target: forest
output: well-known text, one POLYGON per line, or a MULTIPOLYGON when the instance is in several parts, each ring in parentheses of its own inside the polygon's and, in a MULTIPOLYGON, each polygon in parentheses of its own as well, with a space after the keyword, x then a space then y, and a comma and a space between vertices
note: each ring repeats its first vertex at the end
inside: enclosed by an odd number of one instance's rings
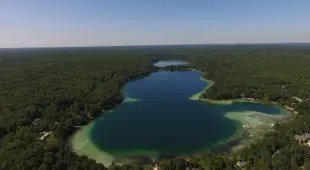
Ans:
POLYGON ((241 169, 235 164, 239 161, 246 162, 244 169, 255 169, 259 170, 272 169, 310 169, 310 148, 300 144, 294 140, 294 135, 310 132, 310 60, 310 46, 278 46, 274 45, 260 46, 235 45, 237 46, 173 46, 124 48, 70 48, 26 49, 9 49, 0 51, 0 78, 1 82, 0 101, 0 169, 25 170, 51 170, 68 169, 72 170, 93 169, 146 169, 151 166, 133 165, 124 165, 120 166, 113 164, 107 168, 84 156, 79 156, 72 152, 67 140, 73 132, 77 130, 77 126, 85 125, 101 114, 103 110, 112 108, 121 103, 123 99, 121 88, 126 82, 147 76, 153 72, 161 69, 152 66, 153 61, 175 59, 188 61, 191 66, 168 67, 163 70, 181 70, 194 69, 204 72, 205 78, 215 81, 215 85, 206 91, 201 97, 219 100, 240 98, 241 96, 275 102, 292 107, 298 112, 293 121, 276 123, 275 131, 267 132, 263 139, 236 153, 208 153, 195 155, 190 158, 179 156, 158 161, 159 169, 241 169), (43 141, 39 140, 40 132, 53 132, 43 141), (302 102, 295 101, 294 97, 302 98, 302 102))

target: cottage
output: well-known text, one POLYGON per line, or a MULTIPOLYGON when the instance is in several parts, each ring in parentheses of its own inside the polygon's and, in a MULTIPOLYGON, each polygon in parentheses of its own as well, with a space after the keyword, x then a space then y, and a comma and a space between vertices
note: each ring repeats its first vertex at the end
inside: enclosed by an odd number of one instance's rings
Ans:
POLYGON ((247 129, 250 128, 250 125, 246 124, 245 125, 244 123, 243 128, 247 129))
POLYGON ((240 95, 243 100, 245 97, 244 93, 243 93, 240 95))
POLYGON ((253 101, 257 100, 254 98, 245 98, 248 100, 253 101))
POLYGON ((292 98, 299 102, 300 102, 304 101, 302 99, 297 97, 294 97, 292 98))
POLYGON ((296 135, 295 134, 294 139, 298 141, 299 143, 304 144, 310 145, 310 133, 305 133, 301 135, 296 135))
POLYGON ((156 163, 155 166, 154 165, 153 170, 159 170, 158 166, 157 165, 156 163))
POLYGON ((39 124, 40 120, 40 118, 36 118, 32 123, 35 127, 36 126, 39 124))
POLYGON ((247 164, 247 162, 237 161, 237 166, 241 167, 239 168, 244 168, 247 164))
POLYGON ((42 135, 39 139, 39 140, 44 141, 46 138, 47 137, 53 132, 51 131, 47 131, 49 132, 44 131, 44 132, 39 133, 42 135))
POLYGON ((294 111, 294 109, 293 108, 286 105, 285 104, 284 108, 290 111, 294 111))

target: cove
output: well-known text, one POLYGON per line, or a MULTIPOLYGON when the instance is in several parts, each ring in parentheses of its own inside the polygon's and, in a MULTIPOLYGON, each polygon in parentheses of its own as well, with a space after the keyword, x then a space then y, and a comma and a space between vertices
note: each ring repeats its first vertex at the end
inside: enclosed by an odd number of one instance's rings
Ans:
POLYGON ((159 157, 164 156, 168 156, 185 155, 206 150, 220 146, 243 132, 242 124, 248 123, 253 127, 262 125, 270 127, 270 123, 272 123, 288 114, 284 109, 275 105, 245 101, 237 101, 227 104, 222 104, 196 100, 193 96, 210 85, 210 81, 202 81, 201 77, 201 73, 190 71, 175 71, 173 72, 162 71, 153 73, 148 77, 127 83, 124 87, 123 91, 126 97, 126 101, 133 101, 131 102, 124 102, 115 108, 105 113, 88 125, 84 126, 78 132, 74 134, 71 140, 72 148, 77 154, 85 155, 105 165, 107 165, 113 161, 121 163, 141 162, 147 160, 155 160, 159 157))

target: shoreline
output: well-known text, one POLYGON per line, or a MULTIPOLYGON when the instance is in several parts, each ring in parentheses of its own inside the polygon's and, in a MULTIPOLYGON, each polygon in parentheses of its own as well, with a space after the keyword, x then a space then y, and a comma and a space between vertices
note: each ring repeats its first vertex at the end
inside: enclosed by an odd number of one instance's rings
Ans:
MULTIPOLYGON (((224 117, 228 118, 228 119, 236 121, 240 129, 239 130, 237 126, 237 132, 232 136, 222 140, 217 143, 215 147, 210 146, 210 150, 216 150, 222 148, 226 148, 221 152, 225 151, 232 152, 236 152, 245 147, 250 143, 251 137, 258 133, 262 136, 253 140, 258 140, 269 130, 273 127, 269 127, 274 124, 280 120, 288 118, 292 115, 294 115, 294 111, 288 109, 280 104, 276 102, 267 101, 259 99, 251 98, 243 98, 224 100, 216 100, 204 98, 201 97, 202 93, 214 85, 214 83, 212 80, 208 80, 200 76, 201 81, 207 82, 209 84, 202 91, 198 92, 188 98, 191 100, 199 100, 207 103, 219 105, 230 105, 238 102, 241 103, 252 103, 269 104, 277 106, 281 110, 280 114, 273 115, 260 112, 251 111, 231 112, 224 113, 224 117), (242 128, 242 125, 246 125, 251 124, 255 126, 250 129, 246 129, 242 128), (231 145, 232 142, 235 146, 226 146, 231 145), (265 123, 260 120, 265 120, 265 123), (267 124, 271 125, 269 126, 268 128, 267 124)), ((194 69, 192 70, 201 73, 203 73, 194 69)))
POLYGON ((80 156, 84 155, 91 159, 95 160, 95 161, 104 165, 105 166, 109 165, 109 164, 115 160, 115 158, 110 154, 101 150, 96 146, 95 146, 91 140, 90 135, 90 134, 95 122, 93 120, 92 122, 82 127, 82 129, 77 130, 71 137, 69 140, 71 144, 72 153, 73 152, 80 156))
MULTIPOLYGON (((202 77, 200 77, 200 80, 208 83, 208 86, 206 87, 201 91, 200 91, 189 97, 190 100, 198 100, 206 102, 211 104, 215 104, 228 105, 232 104, 236 102, 242 103, 243 102, 257 103, 266 104, 270 104, 278 106, 282 108, 288 112, 293 113, 291 114, 296 114, 294 109, 285 105, 281 105, 281 104, 276 102, 265 100, 253 98, 241 98, 222 100, 215 100, 207 98, 202 98, 201 96, 204 91, 210 88, 214 85, 214 82, 211 80, 206 79, 202 77)), ((201 73, 202 74, 203 72, 193 69, 192 70, 192 71, 201 73)))
MULTIPOLYGON (((77 130, 71 137, 70 140, 72 151, 79 155, 85 155, 90 158, 95 160, 97 162, 107 166, 114 161, 121 165, 129 162, 135 160, 139 158, 143 158, 146 162, 150 160, 154 162, 155 160, 159 160, 161 156, 154 151, 136 151, 121 155, 125 159, 123 159, 118 156, 113 156, 97 147, 95 145, 91 140, 90 135, 92 129, 96 121, 91 121, 90 123, 83 126, 82 129, 77 130), (136 155, 149 155, 147 156, 130 156, 130 153, 134 153, 136 155)), ((194 150, 191 155, 197 153, 206 153, 207 151, 212 152, 222 148, 222 152, 226 150, 233 151, 234 148, 239 148, 245 144, 240 144, 243 143, 249 138, 245 135, 249 132, 242 128, 242 123, 253 123, 258 122, 257 119, 251 119, 252 116, 258 114, 265 115, 269 115, 264 113, 249 111, 243 111, 241 112, 228 112, 223 115, 225 117, 236 122, 236 131, 233 135, 215 142, 212 146, 209 146, 196 152, 194 150), (228 146, 232 143, 237 144, 234 146, 228 146), (248 116, 245 118, 243 117, 248 116)), ((214 104, 219 104, 228 105, 232 104, 236 102, 246 102, 257 103, 270 104, 271 102, 262 101, 256 100, 239 99, 223 100, 219 100, 205 99, 201 98, 201 94, 214 85, 214 81, 205 79, 201 75, 200 80, 205 82, 208 84, 202 91, 198 92, 193 95, 189 97, 189 100, 198 100, 209 103, 214 104)), ((127 102, 134 102, 139 101, 138 99, 127 97, 126 98, 126 94, 124 100, 120 104, 127 102)), ((203 74, 203 72, 193 69, 189 69, 188 71, 198 72, 203 74)))
POLYGON ((135 102, 140 101, 138 99, 129 97, 124 97, 126 98, 122 101, 125 102, 135 102))

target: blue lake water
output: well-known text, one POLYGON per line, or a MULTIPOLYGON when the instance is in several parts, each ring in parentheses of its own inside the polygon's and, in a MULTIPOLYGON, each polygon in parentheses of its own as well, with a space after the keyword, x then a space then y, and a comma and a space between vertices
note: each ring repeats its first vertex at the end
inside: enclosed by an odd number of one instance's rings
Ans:
POLYGON ((283 111, 276 106, 258 103, 242 102, 238 102, 228 105, 211 104, 197 100, 189 100, 189 97, 205 88, 208 84, 200 79, 201 74, 197 72, 187 71, 181 71, 169 72, 161 71, 152 74, 146 78, 131 82, 125 85, 124 90, 127 97, 138 99, 138 102, 124 102, 111 111, 113 112, 104 114, 99 118, 95 120, 93 128, 90 134, 90 138, 93 144, 98 148, 116 157, 133 156, 149 156, 174 155, 185 154, 216 146, 221 141, 234 135, 240 127, 240 123, 223 116, 228 112, 256 111, 271 114, 279 114, 283 111))
POLYGON ((174 65, 174 66, 177 65, 186 65, 190 64, 184 61, 172 61, 168 60, 170 61, 159 61, 154 64, 154 66, 161 67, 169 66, 174 65))

